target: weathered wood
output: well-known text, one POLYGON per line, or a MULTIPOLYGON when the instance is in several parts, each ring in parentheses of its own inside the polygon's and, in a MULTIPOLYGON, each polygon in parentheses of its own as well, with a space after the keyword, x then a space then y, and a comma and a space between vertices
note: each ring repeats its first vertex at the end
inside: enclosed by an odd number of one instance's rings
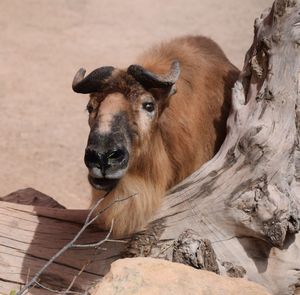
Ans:
POLYGON ((9 194, 1 198, 0 197, 0 201, 2 201, 20 204, 26 205, 30 205, 43 207, 54 208, 58 208, 65 209, 65 207, 64 206, 60 204, 51 197, 36 190, 32 188, 25 188, 27 189, 22 189, 9 194))
MULTIPOLYGON (((45 263, 50 258, 60 250, 66 243, 72 239, 79 230, 81 226, 80 222, 87 214, 87 210, 70 210, 23 205, 4 202, 0 202, 0 294, 9 294, 10 290, 17 290, 35 274, 45 263)), ((63 256, 59 257, 51 267, 44 272, 40 279, 40 283, 57 290, 62 290, 66 289, 73 279, 91 258, 92 261, 77 279, 72 290, 84 292, 102 277, 109 269, 110 263, 114 260, 113 256, 121 252, 125 244, 108 242, 95 253, 95 249, 76 249, 68 250, 63 256)), ((94 228, 90 228, 79 241, 82 244, 94 242, 103 239, 106 233, 100 232, 94 228)), ((47 291, 39 289, 32 289, 29 294, 51 294, 47 291)))

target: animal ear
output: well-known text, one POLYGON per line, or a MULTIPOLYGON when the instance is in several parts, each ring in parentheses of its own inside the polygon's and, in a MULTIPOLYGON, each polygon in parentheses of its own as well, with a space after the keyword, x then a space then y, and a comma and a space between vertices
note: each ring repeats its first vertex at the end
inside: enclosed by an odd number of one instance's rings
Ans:
POLYGON ((151 72, 139 65, 132 65, 127 69, 127 73, 133 76, 145 89, 153 94, 157 98, 166 98, 176 93, 176 88, 175 84, 179 77, 180 73, 180 65, 178 60, 174 60, 171 65, 169 72, 163 75, 159 75, 151 72))

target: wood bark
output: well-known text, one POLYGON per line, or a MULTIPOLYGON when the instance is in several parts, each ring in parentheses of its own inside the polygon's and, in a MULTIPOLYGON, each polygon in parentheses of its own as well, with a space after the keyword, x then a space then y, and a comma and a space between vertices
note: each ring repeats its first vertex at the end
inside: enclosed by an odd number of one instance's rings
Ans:
MULTIPOLYGON (((276 0, 271 10, 266 11, 256 20, 253 43, 246 55, 244 68, 233 90, 232 99, 232 110, 227 122, 228 134, 220 150, 214 158, 168 193, 162 206, 145 230, 128 239, 128 243, 109 243, 95 255, 95 260, 77 280, 74 290, 85 290, 107 271, 112 261, 122 256, 150 256, 181 262, 199 268, 205 268, 223 275, 244 277, 262 284, 274 294, 291 294, 300 292, 297 288, 300 284, 300 179, 300 147, 299 141, 300 127, 299 82, 300 62, 299 58, 300 34, 300 0, 276 0)), ((11 286, 22 284, 42 263, 74 236, 80 225, 71 221, 82 222, 87 212, 70 210, 17 205, 1 202, 0 207, 1 212, 0 259, 0 292, 6 293, 11 286), (10 229, 13 225, 15 232, 10 229)), ((71 279, 80 269, 91 253, 92 249, 71 251, 46 271, 41 281, 57 288, 67 287, 71 279)), ((85 241, 93 242, 106 234, 92 230, 86 233, 85 241)))

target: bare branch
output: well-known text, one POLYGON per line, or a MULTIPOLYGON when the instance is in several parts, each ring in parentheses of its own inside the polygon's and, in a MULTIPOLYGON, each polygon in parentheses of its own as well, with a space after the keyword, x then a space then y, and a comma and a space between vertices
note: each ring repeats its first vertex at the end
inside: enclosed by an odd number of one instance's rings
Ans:
POLYGON ((44 284, 38 283, 40 282, 35 282, 35 284, 41 288, 53 293, 58 294, 76 294, 83 295, 83 293, 82 292, 70 291, 66 291, 68 292, 64 291, 56 290, 43 285, 44 284))
POLYGON ((128 196, 129 197, 114 200, 111 204, 101 210, 92 218, 93 213, 107 195, 109 192, 104 195, 104 198, 99 199, 96 203, 92 208, 87 217, 84 224, 80 230, 70 242, 68 243, 50 259, 48 261, 34 276, 16 295, 21 295, 26 294, 31 287, 35 285, 42 285, 38 281, 38 279, 45 270, 60 256, 67 250, 71 248, 85 248, 98 247, 104 243, 107 242, 113 228, 113 221, 110 229, 104 240, 93 244, 81 245, 76 245, 75 243, 82 234, 87 228, 89 226, 98 219, 100 215, 111 207, 115 204, 126 200, 136 195, 136 194, 128 196))
POLYGON ((114 221, 115 220, 112 220, 110 229, 108 233, 104 239, 96 243, 88 244, 75 244, 71 245, 71 248, 97 248, 104 243, 108 241, 108 239, 110 236, 112 232, 114 221))

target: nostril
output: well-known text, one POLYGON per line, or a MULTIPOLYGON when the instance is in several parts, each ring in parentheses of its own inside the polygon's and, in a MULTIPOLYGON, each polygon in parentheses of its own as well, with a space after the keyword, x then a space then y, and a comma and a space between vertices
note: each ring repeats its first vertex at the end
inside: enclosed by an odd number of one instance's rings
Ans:
POLYGON ((90 149, 86 149, 85 154, 84 161, 87 167, 99 167, 100 169, 101 163, 101 156, 97 151, 90 149))
POLYGON ((108 153, 107 152, 107 156, 108 164, 112 165, 115 164, 122 162, 125 159, 126 155, 126 154, 125 150, 121 149, 116 150, 112 151, 108 153))
POLYGON ((126 167, 128 163, 129 159, 129 155, 127 150, 123 148, 111 150, 104 153, 99 152, 99 150, 91 148, 86 148, 85 153, 84 160, 85 164, 89 169, 94 168, 99 168, 101 171, 103 175, 105 175, 107 170, 110 169, 122 169, 126 167))

